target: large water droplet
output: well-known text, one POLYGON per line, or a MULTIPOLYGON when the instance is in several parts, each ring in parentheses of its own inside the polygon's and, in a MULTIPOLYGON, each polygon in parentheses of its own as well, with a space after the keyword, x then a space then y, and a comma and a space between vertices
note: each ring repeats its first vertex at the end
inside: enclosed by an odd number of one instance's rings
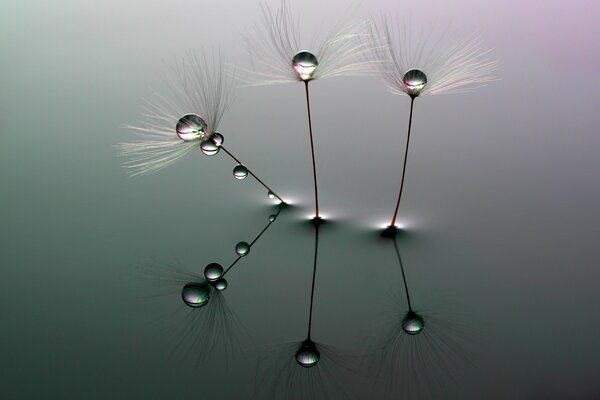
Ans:
POLYGON ((233 168, 233 176, 237 179, 241 180, 246 178, 248 174, 248 170, 247 169, 244 165, 239 164, 233 168))
POLYGON ((237 243, 235 247, 235 252, 240 256, 245 256, 249 253, 250 249, 250 245, 246 242, 242 241, 238 243, 237 243))
POLYGON ((410 69, 404 74, 403 78, 403 82, 406 88, 408 96, 414 97, 419 96, 424 88, 427 82, 427 78, 426 74, 422 71, 418 69, 410 69))
POLYGON ((215 281, 222 277, 223 273, 223 268, 220 264, 216 263, 210 263, 205 267, 204 274, 205 278, 209 281, 215 281))
POLYGON ((214 286, 217 290, 222 291, 226 289, 228 284, 226 280, 227 279, 221 278, 214 282, 214 286))
POLYGON ((300 51, 293 57, 292 62, 292 66, 296 74, 300 80, 307 81, 311 79, 318 65, 318 60, 316 56, 312 53, 307 51, 300 51))
POLYGON ((208 303, 210 297, 210 293, 211 287, 206 283, 196 283, 192 282, 187 284, 183 287, 181 295, 183 300, 185 304, 193 308, 198 308, 203 306, 208 303))
POLYGON ((424 328, 424 319, 418 314, 410 310, 406 315, 402 322, 402 328, 404 332, 410 335, 415 335, 420 333, 424 328))
POLYGON ((318 362, 320 358, 320 354, 315 345, 311 340, 307 339, 302 344, 299 350, 296 352, 295 357, 297 363, 303 367, 309 368, 315 366, 318 362))
POLYGON ((205 136, 207 132, 207 123, 199 115, 195 114, 186 114, 177 121, 176 128, 176 132, 179 138, 184 141, 202 140, 205 136))

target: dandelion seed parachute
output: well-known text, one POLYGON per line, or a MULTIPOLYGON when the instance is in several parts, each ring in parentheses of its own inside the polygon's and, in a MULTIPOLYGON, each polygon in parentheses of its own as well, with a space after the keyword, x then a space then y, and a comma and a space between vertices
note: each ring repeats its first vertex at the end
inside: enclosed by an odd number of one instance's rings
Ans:
POLYGON ((123 165, 129 169, 131 176, 148 174, 169 166, 210 139, 215 133, 223 115, 228 108, 233 96, 233 78, 219 55, 208 56, 189 55, 171 65, 171 72, 166 79, 171 93, 164 95, 154 92, 152 98, 145 100, 143 119, 136 124, 126 126, 139 137, 137 141, 122 143, 117 146, 119 155, 129 158, 123 165))
POLYGON ((372 19, 366 39, 366 45, 371 49, 363 53, 371 63, 373 70, 379 74, 390 91, 395 94, 410 96, 410 113, 401 182, 395 210, 388 230, 395 230, 396 219, 404 187, 409 144, 413 117, 414 101, 418 96, 444 94, 471 91, 495 79, 492 74, 497 68, 497 62, 486 58, 490 50, 483 49, 480 38, 473 36, 455 39, 442 37, 435 39, 430 35, 426 36, 422 35, 415 41, 410 25, 383 16, 380 20, 372 19))

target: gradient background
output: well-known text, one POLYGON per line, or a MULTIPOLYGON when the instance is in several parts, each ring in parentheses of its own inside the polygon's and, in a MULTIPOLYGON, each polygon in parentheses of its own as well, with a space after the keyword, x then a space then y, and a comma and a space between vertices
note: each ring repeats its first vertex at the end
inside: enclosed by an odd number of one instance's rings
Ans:
MULTIPOLYGON (((141 98, 150 94, 149 86, 161 91, 166 62, 191 50, 219 46, 232 63, 248 62, 240 39, 261 11, 255 1, 3 1, 0 14, 0 247, 2 258, 0 273, 0 397, 8 399, 190 398, 245 399, 253 387, 254 365, 241 361, 228 373, 219 361, 196 367, 193 353, 169 356, 185 324, 179 295, 145 298, 164 291, 159 281, 143 284, 135 267, 152 259, 175 262, 200 271, 209 262, 231 263, 234 243, 250 239, 262 228, 271 210, 259 185, 251 179, 239 182, 230 177, 233 164, 223 155, 211 158, 194 154, 157 174, 128 180, 113 146, 132 137, 121 126, 139 119, 141 98)), ((473 317, 466 322, 473 335, 472 363, 443 398, 589 399, 600 395, 599 239, 600 234, 599 131, 600 6, 594 1, 452 1, 391 2, 374 0, 345 13, 359 18, 385 13, 409 16, 425 26, 450 23, 461 33, 479 32, 500 63, 499 80, 471 94, 425 97, 416 103, 413 137, 400 221, 409 231, 400 244, 415 303, 431 308, 447 305, 447 297, 473 317)), ((338 221, 322 230, 313 333, 319 340, 353 347, 371 334, 390 292, 402 285, 393 247, 377 239, 372 230, 389 219, 397 196, 409 99, 389 94, 376 78, 347 77, 315 82, 311 87, 322 212, 338 221)), ((226 298, 258 345, 304 339, 314 239, 301 223, 313 204, 310 160, 301 84, 242 89, 220 125, 228 147, 269 184, 298 206, 278 219, 231 278, 226 298)), ((330 0, 293 3, 307 33, 316 24, 339 19, 348 2, 330 0)), ((381 398, 373 383, 354 381, 356 398, 381 398)))

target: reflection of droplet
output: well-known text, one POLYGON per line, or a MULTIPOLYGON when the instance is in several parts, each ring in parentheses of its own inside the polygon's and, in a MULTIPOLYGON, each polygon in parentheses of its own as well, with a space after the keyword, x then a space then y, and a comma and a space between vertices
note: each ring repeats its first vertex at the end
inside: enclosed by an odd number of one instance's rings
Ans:
POLYGON ((215 144, 212 138, 202 143, 201 142, 200 148, 203 154, 210 156, 216 155, 219 151, 220 147, 215 144))
POLYGON ((268 198, 273 199, 276 197, 274 193, 271 191, 269 191, 268 194, 268 198))
POLYGON ((404 74, 403 78, 403 82, 407 90, 407 94, 413 97, 419 96, 421 92, 425 86, 427 82, 427 78, 426 74, 422 71, 418 69, 410 69, 404 74))
POLYGON ((269 216, 269 221, 271 222, 276 221, 274 220, 278 217, 274 214, 273 214, 269 216))
POLYGON ((410 335, 415 335, 420 333, 424 328, 424 319, 418 314, 411 310, 406 315, 402 322, 402 328, 404 332, 410 335))
POLYGON ((181 295, 183 300, 185 304, 193 308, 198 308, 204 306, 209 301, 210 295, 210 286, 206 283, 196 283, 192 282, 187 284, 183 287, 181 295))
POLYGON ((223 274, 223 268, 220 264, 216 263, 211 263, 206 266, 206 267, 204 271, 204 275, 207 280, 212 282, 218 280, 223 274))
POLYGON ((233 170, 233 176, 237 179, 241 180, 246 178, 248 174, 248 170, 247 169, 244 165, 239 164, 235 166, 233 170))
POLYGON ((249 253, 250 249, 250 245, 246 242, 242 241, 238 243, 237 243, 235 247, 235 252, 240 256, 245 256, 249 253))
POLYGON ((297 75, 300 80, 307 81, 311 79, 318 65, 318 60, 316 56, 312 53, 307 51, 300 51, 293 57, 292 62, 292 66, 297 75))
POLYGON ((199 116, 195 114, 186 114, 177 121, 176 128, 176 132, 179 138, 184 141, 200 140, 204 138, 207 132, 207 125, 205 121, 199 116))
POLYGON ((226 279, 222 278, 221 278, 214 282, 214 286, 217 290, 222 291, 226 289, 228 283, 227 283, 226 279))
POLYGON ((320 354, 315 345, 310 339, 306 339, 302 344, 299 350, 295 353, 295 358, 298 364, 302 366, 307 368, 315 366, 318 362, 320 358, 320 354))

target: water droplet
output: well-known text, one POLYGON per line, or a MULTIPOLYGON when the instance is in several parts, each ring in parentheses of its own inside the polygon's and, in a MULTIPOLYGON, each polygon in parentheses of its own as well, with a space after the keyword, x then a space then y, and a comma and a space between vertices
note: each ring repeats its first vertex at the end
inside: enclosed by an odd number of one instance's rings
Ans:
POLYGON ((216 145, 212 138, 208 140, 201 143, 200 148, 203 154, 210 156, 216 155, 220 150, 220 147, 216 145))
POLYGON ((238 243, 237 243, 235 247, 235 252, 240 256, 245 256, 249 253, 250 249, 250 245, 246 242, 242 241, 238 243))
POLYGON ((274 194, 272 191, 269 191, 268 194, 268 198, 272 199, 276 198, 275 192, 274 194))
POLYGON ((269 216, 269 221, 271 222, 276 221, 274 220, 278 217, 274 214, 273 214, 269 216))
POLYGON ((402 328, 404 332, 410 335, 415 335, 420 333, 424 328, 424 319, 418 314, 410 310, 406 315, 402 322, 402 328))
POLYGON ((176 132, 179 138, 184 141, 202 140, 205 136, 207 132, 207 123, 199 115, 195 114, 186 114, 177 121, 176 128, 176 132))
POLYGON ((217 290, 222 291, 226 289, 228 283, 227 282, 224 278, 221 278, 214 282, 214 286, 217 290))
POLYGON ((210 293, 211 287, 206 283, 196 283, 192 282, 187 284, 183 287, 181 295, 183 300, 185 304, 193 308, 198 308, 203 306, 208 303, 210 297, 210 293))
POLYGON ((235 166, 233 170, 233 174, 235 178, 241 180, 246 178, 248 174, 248 170, 247 169, 244 165, 239 164, 235 166))
POLYGON ((221 133, 216 132, 211 136, 211 140, 215 143, 214 144, 219 147, 224 143, 224 137, 221 133))
POLYGON ((421 92, 427 83, 427 78, 426 74, 422 71, 418 69, 410 69, 404 74, 403 78, 403 82, 407 90, 407 94, 412 97, 420 96, 421 92))
POLYGON ((296 352, 295 357, 296 361, 300 366, 308 368, 315 366, 318 362, 320 358, 320 354, 315 345, 310 339, 306 339, 302 344, 299 350, 296 352))
POLYGON ((211 263, 206 266, 204 271, 204 275, 207 280, 212 282, 217 280, 222 277, 223 273, 223 268, 220 264, 216 263, 211 263))
POLYGON ((307 51, 300 51, 293 57, 292 62, 292 66, 297 75, 300 80, 307 81, 311 79, 318 65, 318 60, 316 56, 312 53, 307 51))

